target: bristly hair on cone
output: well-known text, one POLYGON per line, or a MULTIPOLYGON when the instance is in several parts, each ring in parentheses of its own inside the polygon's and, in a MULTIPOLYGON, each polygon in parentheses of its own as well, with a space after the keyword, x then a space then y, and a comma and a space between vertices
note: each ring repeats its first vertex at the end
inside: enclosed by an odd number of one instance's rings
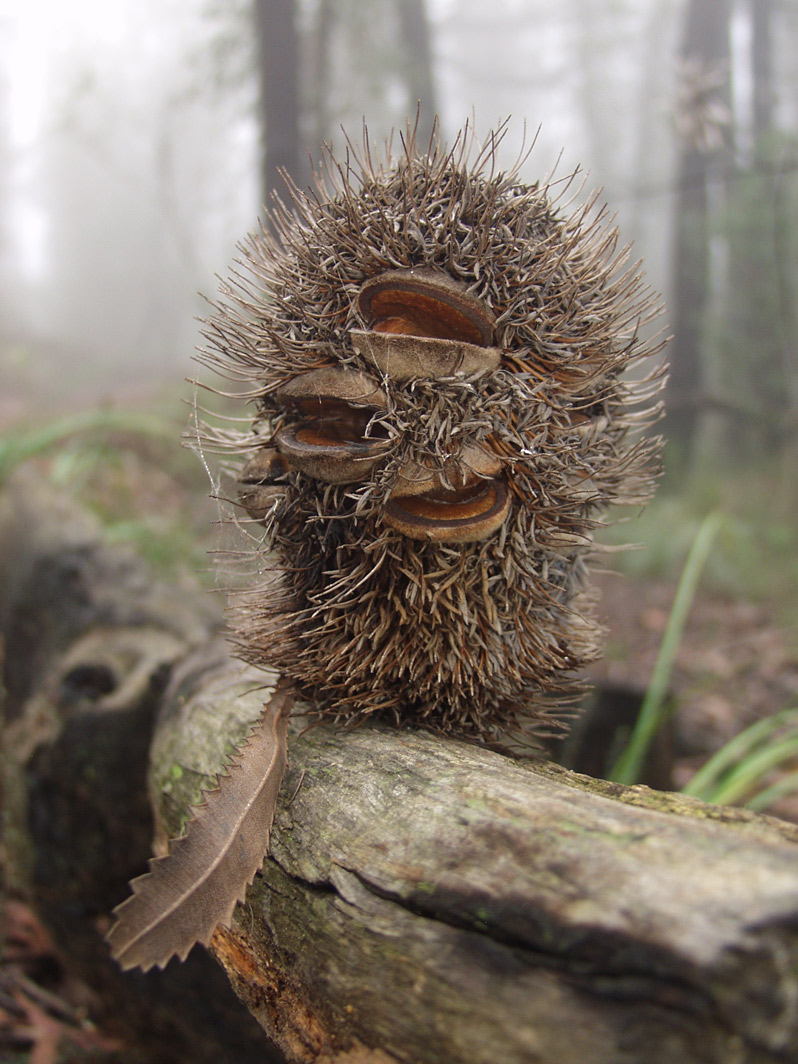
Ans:
POLYGON ((448 150, 437 139, 422 147, 409 129, 396 159, 350 143, 341 163, 330 152, 311 193, 290 186, 290 207, 277 203, 263 228, 247 239, 236 271, 207 323, 202 361, 237 383, 255 410, 246 431, 215 432, 213 442, 228 451, 252 552, 250 586, 235 594, 232 613, 237 644, 244 659, 285 673, 323 717, 353 723, 374 715, 489 742, 516 730, 531 737, 555 727, 578 686, 579 669, 598 655, 601 634, 588 577, 595 530, 610 504, 642 504, 652 492, 661 440, 641 434, 658 419, 665 372, 661 337, 646 334, 660 307, 594 196, 575 210, 563 201, 573 179, 530 186, 498 167, 497 151, 505 126, 480 147, 466 130, 448 150))

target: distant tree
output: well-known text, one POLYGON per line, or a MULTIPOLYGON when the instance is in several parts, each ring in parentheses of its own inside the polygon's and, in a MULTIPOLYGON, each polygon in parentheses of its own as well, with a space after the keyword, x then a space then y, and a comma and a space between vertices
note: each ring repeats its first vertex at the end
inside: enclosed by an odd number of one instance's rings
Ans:
POLYGON ((334 0, 318 0, 315 18, 311 22, 307 36, 308 72, 306 98, 306 106, 309 113, 307 125, 311 132, 312 144, 321 145, 328 135, 330 116, 330 106, 329 95, 331 72, 331 48, 335 19, 334 0))
POLYGON ((407 67, 408 101, 408 112, 411 116, 418 106, 418 135, 421 143, 427 141, 432 133, 437 113, 437 105, 433 74, 433 62, 430 32, 424 0, 396 0, 398 16, 407 67))
POLYGON ((364 115, 376 138, 388 133, 392 127, 404 128, 405 120, 419 114, 419 140, 430 137, 437 111, 430 28, 424 0, 370 0, 367 18, 362 0, 317 0, 303 3, 296 0, 254 0, 254 13, 263 155, 262 182, 265 202, 273 189, 282 189, 281 170, 287 171, 300 187, 308 180, 307 155, 318 158, 322 143, 333 138, 339 125, 356 130, 364 115), (396 98, 404 100, 397 111, 396 98))
POLYGON ((671 369, 668 402, 668 433, 687 458, 692 453, 703 396, 702 348, 711 288, 710 267, 710 185, 721 180, 728 165, 730 142, 730 0, 688 0, 684 18, 675 116, 678 140, 677 187, 672 255, 671 320, 675 335, 670 350, 671 369))
POLYGON ((297 183, 301 182, 300 165, 301 156, 299 94, 299 44, 295 0, 254 0, 254 15, 256 46, 256 57, 259 91, 259 113, 262 142, 261 181, 263 202, 267 205, 272 192, 284 188, 282 173, 286 173, 297 183))
POLYGON ((719 333, 724 362, 724 392, 745 416, 736 418, 726 435, 728 448, 739 458, 753 451, 778 451, 798 426, 798 311, 796 292, 798 281, 798 228, 794 222, 798 201, 794 169, 795 150, 776 124, 776 105, 779 91, 774 60, 774 42, 778 34, 788 33, 790 22, 781 20, 781 9, 770 0, 749 0, 745 8, 749 21, 751 95, 746 108, 750 121, 747 152, 738 153, 738 164, 727 207, 724 232, 728 245, 728 280, 719 333))
MULTIPOLYGON (((15 301, 10 296, 10 290, 17 279, 13 261, 13 253, 9 223, 11 215, 11 198, 9 176, 12 160, 9 140, 8 101, 8 82, 5 64, 0 61, 0 345, 15 333, 17 326, 15 301)), ((6 26, 0 21, 0 58, 5 58, 9 45, 6 32, 6 26)))
POLYGON ((775 98, 773 53, 773 26, 775 10, 773 0, 747 0, 751 24, 751 53, 753 133, 756 151, 772 132, 775 98))

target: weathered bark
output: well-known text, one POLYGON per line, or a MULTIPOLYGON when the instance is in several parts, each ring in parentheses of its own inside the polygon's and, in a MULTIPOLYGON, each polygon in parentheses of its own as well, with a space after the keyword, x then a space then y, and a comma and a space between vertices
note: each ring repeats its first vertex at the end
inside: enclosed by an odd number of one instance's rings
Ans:
MULTIPOLYGON (((550 765, 521 762, 454 740, 378 726, 343 732, 321 725, 291 737, 289 770, 274 830, 272 851, 230 930, 217 930, 212 946, 238 994, 291 1061, 506 1062, 762 1062, 791 1061, 798 1055, 798 828, 774 820, 639 788, 625 788, 582 777, 550 765)), ((150 758, 150 780, 162 837, 174 830, 261 707, 263 675, 243 668, 216 644, 185 641, 182 665, 162 702, 150 758)), ((32 692, 16 729, 33 738, 39 763, 81 718, 99 731, 118 710, 96 671, 82 702, 64 703, 64 679, 81 664, 77 649, 56 651, 43 688, 60 719, 60 734, 36 730, 45 702, 32 692)), ((36 861, 49 870, 48 895, 34 876, 39 904, 62 905, 61 890, 71 891, 73 922, 94 924, 102 915, 82 903, 100 872, 88 846, 81 847, 78 873, 71 867, 81 825, 65 819, 36 861), (67 882, 76 873, 83 881, 77 893, 67 882)), ((123 771, 118 753, 113 767, 98 759, 90 793, 83 761, 72 762, 88 816, 106 816, 108 773, 123 771)), ((123 849, 126 834, 142 830, 123 815, 114 822, 111 849, 123 849)), ((30 816, 23 825, 37 848, 43 841, 30 816)), ((100 662, 96 645, 81 665, 100 662)), ((8 542, 0 519, 0 544, 8 542)))
MULTIPOLYGON (((785 974, 798 955, 795 918, 798 913, 798 831, 789 826, 643 789, 626 789, 570 774, 554 766, 523 763, 462 743, 416 733, 366 727, 345 735, 322 726, 292 739, 291 762, 269 858, 232 930, 216 932, 214 949, 240 995, 293 1061, 339 1060, 354 1046, 369 1046, 398 1061, 468 1061, 727 1062, 742 1048, 745 1061, 787 1060, 798 1051, 798 1028, 791 1004, 796 977, 785 974)), ((153 767, 160 782, 171 779, 175 764, 196 766, 196 743, 184 740, 196 712, 188 696, 175 717, 162 723, 153 767)), ((189 774, 190 787, 178 795, 173 784, 161 806, 172 830, 196 793, 197 777, 189 774)))

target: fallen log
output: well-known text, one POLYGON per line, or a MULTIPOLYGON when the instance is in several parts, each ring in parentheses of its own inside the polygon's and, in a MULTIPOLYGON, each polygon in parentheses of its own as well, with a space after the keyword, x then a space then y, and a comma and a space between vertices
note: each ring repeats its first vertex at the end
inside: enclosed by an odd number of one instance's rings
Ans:
MULTIPOLYGON (((298 720, 289 745, 290 762, 272 837, 272 851, 229 929, 217 929, 211 947, 237 993, 288 1060, 304 1062, 595 1062, 599 1064, 792 1061, 798 1051, 798 828, 780 821, 642 788, 626 788, 583 777, 549 764, 515 760, 457 740, 376 726, 346 732, 298 720)), ((102 691, 102 671, 89 669, 140 627, 122 609, 97 629, 53 641, 46 681, 30 680, 13 735, 31 751, 23 797, 30 812, 15 819, 40 872, 32 878, 34 899, 51 914, 68 893, 74 923, 91 925, 96 954, 110 908, 125 895, 120 875, 141 872, 145 753, 126 797, 118 792, 131 734, 112 730, 122 684, 102 691), (60 820, 46 847, 32 815, 63 759, 65 736, 82 721, 84 736, 108 731, 117 757, 68 760, 69 788, 83 797, 78 821, 60 820), (97 848, 79 844, 81 825, 93 816, 109 817, 103 842, 116 854, 113 877, 105 878, 97 848), (64 698, 69 678, 95 678, 76 700, 64 698), (79 910, 100 880, 104 909, 79 910), (42 726, 44 690, 59 728, 42 726)), ((182 595, 191 638, 182 637, 169 612, 179 597, 160 593, 150 600, 150 622, 179 642, 161 656, 148 713, 158 713, 148 759, 158 849, 175 832, 259 713, 270 678, 236 663, 182 595)))

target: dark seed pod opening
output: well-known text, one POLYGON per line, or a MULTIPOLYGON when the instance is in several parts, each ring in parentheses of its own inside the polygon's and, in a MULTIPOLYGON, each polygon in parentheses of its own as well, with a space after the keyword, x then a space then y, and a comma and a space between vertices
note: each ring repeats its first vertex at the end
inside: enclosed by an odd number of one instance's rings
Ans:
POLYGON ((274 441, 284 460, 293 468, 326 483, 352 483, 364 479, 384 455, 386 448, 385 434, 373 420, 388 405, 384 392, 373 380, 358 372, 334 367, 324 367, 304 374, 289 381, 274 393, 273 400, 284 405, 287 419, 275 434, 274 441))

